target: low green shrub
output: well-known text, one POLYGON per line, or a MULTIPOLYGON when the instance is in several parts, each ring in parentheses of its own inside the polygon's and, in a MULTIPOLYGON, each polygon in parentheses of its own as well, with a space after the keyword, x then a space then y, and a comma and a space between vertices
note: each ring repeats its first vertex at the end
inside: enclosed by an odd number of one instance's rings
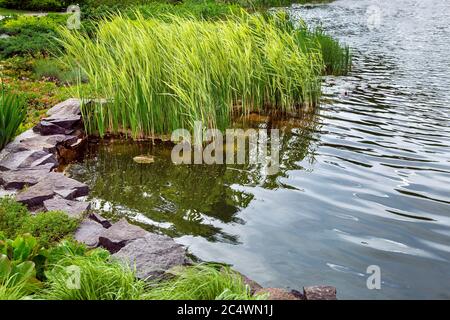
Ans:
POLYGON ((61 46, 55 39, 58 36, 57 29, 66 23, 67 16, 59 14, 50 14, 46 16, 26 16, 24 15, 7 18, 0 21, 0 33, 10 36, 0 39, 0 58, 3 59, 19 55, 30 55, 36 57, 42 55, 46 56, 59 53, 61 46))
MULTIPOLYGON (((59 11, 66 8, 74 2, 70 0, 0 0, 0 7, 23 10, 49 11, 59 11)), ((83 0, 79 0, 76 2, 83 2, 83 0)))
POLYGON ((2 197, 0 200, 0 230, 6 238, 15 238, 19 234, 21 230, 25 220, 28 219, 30 214, 25 206, 17 202, 11 197, 2 197))
POLYGON ((77 83, 79 79, 83 82, 87 81, 86 76, 80 73, 82 72, 78 69, 70 69, 64 64, 60 60, 54 59, 39 59, 34 62, 33 73, 36 80, 41 80, 52 81, 59 84, 63 84, 68 85, 77 83))
POLYGON ((56 243, 71 233, 75 231, 78 225, 78 220, 69 217, 66 213, 57 211, 50 211, 48 212, 42 212, 30 217, 23 222, 22 229, 22 233, 28 232, 38 239, 38 242, 40 246, 47 248, 56 243))
POLYGON ((77 229, 78 220, 71 218, 65 213, 56 211, 44 212, 33 215, 30 214, 25 206, 16 202, 10 197, 0 198, 0 229, 6 238, 12 239, 22 234, 28 233, 37 239, 38 246, 47 248, 56 243, 77 229))

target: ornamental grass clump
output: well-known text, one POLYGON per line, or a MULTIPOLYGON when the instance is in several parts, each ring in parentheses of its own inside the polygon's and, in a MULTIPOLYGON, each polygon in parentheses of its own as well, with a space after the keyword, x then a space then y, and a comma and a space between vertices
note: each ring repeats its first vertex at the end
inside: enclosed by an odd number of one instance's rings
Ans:
MULTIPOLYGON (((102 136, 108 133, 114 134, 128 132, 135 138, 169 132, 179 128, 191 129, 196 120, 211 128, 223 128, 228 125, 233 114, 245 114, 255 111, 295 112, 303 106, 314 106, 318 101, 320 94, 320 77, 325 69, 320 48, 311 46, 306 50, 298 44, 300 36, 283 29, 277 21, 277 16, 267 17, 258 14, 233 16, 221 21, 207 21, 199 19, 169 16, 165 19, 145 19, 136 12, 136 19, 130 20, 119 15, 99 23, 95 40, 72 31, 61 30, 61 35, 67 54, 87 76, 94 92, 98 98, 106 98, 111 103, 86 106, 82 108, 87 131, 102 136)), ((80 97, 86 97, 86 93, 79 91, 80 97)))

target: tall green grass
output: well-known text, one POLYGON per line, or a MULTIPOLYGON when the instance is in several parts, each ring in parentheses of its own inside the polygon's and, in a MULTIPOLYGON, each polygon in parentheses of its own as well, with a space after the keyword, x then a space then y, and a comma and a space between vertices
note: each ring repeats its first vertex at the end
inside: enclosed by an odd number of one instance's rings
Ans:
MULTIPOLYGON (((129 130, 133 137, 150 136, 156 133, 166 133, 178 128, 192 128, 194 121, 201 121, 209 127, 225 127, 229 122, 232 114, 273 109, 283 112, 295 112, 303 105, 315 105, 320 95, 320 77, 324 68, 320 46, 300 46, 302 33, 295 34, 284 29, 276 17, 268 18, 258 14, 252 15, 233 16, 223 21, 206 21, 193 18, 168 17, 164 21, 159 19, 145 19, 137 13, 136 20, 129 20, 119 15, 98 25, 96 40, 62 29, 61 34, 66 51, 87 76, 98 97, 111 99, 111 103, 82 108, 88 133, 97 132, 101 137, 107 133, 117 133, 129 130)), ((304 38, 304 42, 310 42, 311 38, 304 38)))
POLYGON ((146 294, 142 296, 143 299, 162 300, 241 300, 264 299, 264 296, 252 296, 249 289, 243 281, 241 276, 227 267, 221 265, 203 264, 199 264, 194 266, 182 268, 176 275, 174 279, 156 283, 146 294))
POLYGON ((18 96, 7 92, 2 82, 1 84, 0 93, 0 150, 4 148, 9 141, 14 137, 20 125, 24 120, 26 116, 26 112, 25 105, 24 101, 18 96))

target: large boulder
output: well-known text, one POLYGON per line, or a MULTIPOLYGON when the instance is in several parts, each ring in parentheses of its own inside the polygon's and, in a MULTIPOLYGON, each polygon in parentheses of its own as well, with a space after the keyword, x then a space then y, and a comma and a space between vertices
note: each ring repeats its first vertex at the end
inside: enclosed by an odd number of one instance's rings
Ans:
POLYGON ((44 209, 48 211, 62 211, 66 213, 70 217, 78 219, 81 219, 90 208, 90 203, 81 201, 75 201, 59 198, 53 198, 43 202, 44 209))
POLYGON ((57 195, 65 199, 71 200, 78 197, 85 196, 89 193, 89 189, 87 185, 65 176, 61 173, 51 172, 35 185, 17 194, 16 200, 27 205, 29 207, 33 207, 42 205, 44 201, 52 198, 57 195))
POLYGON ((136 270, 136 276, 141 279, 147 279, 151 277, 161 277, 165 272, 173 267, 188 264, 189 260, 186 255, 186 251, 185 247, 175 242, 172 238, 166 236, 150 233, 148 233, 143 237, 132 241, 127 244, 112 256, 112 257, 136 270))
POLYGON ((136 239, 145 237, 148 233, 147 231, 137 226, 128 223, 126 219, 122 219, 114 224, 109 228, 104 230, 104 232, 100 235, 99 240, 99 244, 108 250, 112 253, 114 253, 118 251, 131 241, 136 239))
POLYGON ((51 164, 46 164, 32 168, 28 169, 22 169, 10 171, 3 172, 0 176, 0 183, 4 188, 8 190, 13 189, 21 189, 27 186, 32 186, 36 184, 46 176, 53 168, 53 164, 49 163, 51 164))
POLYGON ((98 246, 99 242, 99 238, 100 234, 105 230, 102 225, 90 219, 84 219, 81 223, 79 227, 76 231, 74 235, 75 240, 85 244, 89 247, 93 248, 98 246))

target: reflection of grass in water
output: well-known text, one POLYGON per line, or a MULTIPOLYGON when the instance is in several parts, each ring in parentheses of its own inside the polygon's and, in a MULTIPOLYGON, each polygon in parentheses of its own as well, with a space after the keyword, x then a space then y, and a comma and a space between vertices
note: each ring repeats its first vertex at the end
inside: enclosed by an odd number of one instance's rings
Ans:
POLYGON ((140 213, 157 223, 164 223, 164 226, 149 226, 142 220, 143 226, 154 231, 161 231, 173 237, 185 235, 199 236, 212 241, 218 241, 236 244, 239 240, 236 236, 222 230, 220 224, 246 223, 239 216, 239 212, 248 206, 255 196, 239 188, 239 186, 260 187, 271 190, 288 188, 280 182, 280 178, 289 176, 287 171, 301 169, 297 162, 313 157, 310 144, 315 116, 311 114, 302 118, 272 121, 267 117, 252 117, 258 123, 252 123, 243 119, 236 120, 236 126, 245 128, 249 126, 273 127, 281 129, 280 141, 281 145, 280 156, 281 164, 279 173, 275 175, 265 176, 258 165, 173 165, 170 158, 171 145, 153 145, 149 143, 126 142, 120 141, 92 146, 90 154, 81 166, 76 164, 71 171, 73 177, 88 184, 91 188, 91 196, 98 199, 102 205, 111 204, 113 215, 134 218, 140 213), (141 165, 134 162, 133 157, 141 154, 152 154, 155 158, 155 162, 148 165, 141 165))

